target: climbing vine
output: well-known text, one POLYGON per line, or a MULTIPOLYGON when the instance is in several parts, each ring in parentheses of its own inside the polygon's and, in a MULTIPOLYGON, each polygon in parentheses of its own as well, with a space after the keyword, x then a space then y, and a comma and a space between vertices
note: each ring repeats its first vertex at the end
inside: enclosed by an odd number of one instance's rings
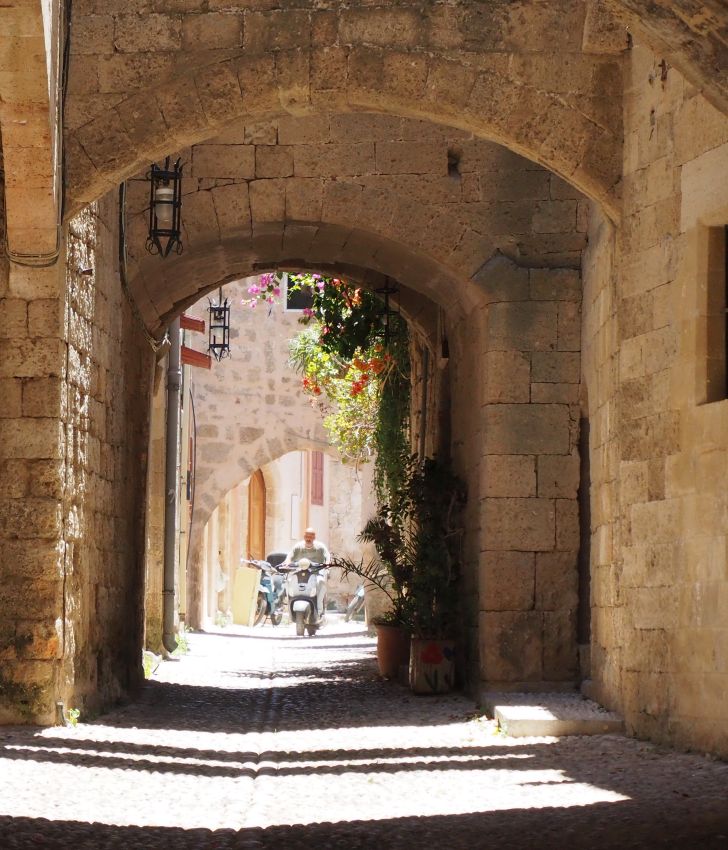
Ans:
POLYGON ((398 487, 409 452, 409 404, 410 400, 409 345, 406 322, 395 312, 385 316, 382 304, 374 294, 343 280, 314 274, 289 276, 289 289, 307 287, 313 294, 313 304, 299 320, 308 327, 290 342, 290 362, 302 377, 302 387, 322 413, 325 428, 333 445, 337 447, 344 460, 359 464, 375 457, 375 484, 380 502, 386 501, 392 489, 398 487))

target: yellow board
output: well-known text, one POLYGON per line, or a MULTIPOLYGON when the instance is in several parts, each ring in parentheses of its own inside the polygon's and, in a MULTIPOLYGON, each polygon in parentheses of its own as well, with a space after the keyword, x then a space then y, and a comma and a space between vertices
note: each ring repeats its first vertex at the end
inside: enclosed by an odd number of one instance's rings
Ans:
POLYGON ((239 566, 236 571, 234 582, 232 603, 233 623, 241 625, 252 626, 255 614, 259 582, 260 570, 244 566, 239 566))

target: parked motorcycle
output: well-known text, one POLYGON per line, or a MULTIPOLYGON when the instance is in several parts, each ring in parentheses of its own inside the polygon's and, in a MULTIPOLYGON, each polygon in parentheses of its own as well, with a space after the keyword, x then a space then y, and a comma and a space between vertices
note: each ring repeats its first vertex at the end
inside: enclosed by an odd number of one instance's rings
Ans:
POLYGON ((302 558, 288 565, 282 564, 279 569, 286 572, 286 580, 291 619, 295 624, 296 636, 304 636, 304 630, 311 636, 315 635, 325 618, 328 571, 327 565, 313 562, 306 558, 302 558))
POLYGON ((346 609, 344 618, 345 622, 349 622, 355 614, 357 614, 364 607, 365 601, 365 587, 363 582, 357 588, 352 598, 349 602, 346 609))
POLYGON ((260 569, 260 579, 254 619, 254 625, 260 624, 267 615, 270 619, 272 624, 276 626, 281 623, 287 600, 286 582, 284 576, 272 565, 267 561, 252 559, 241 559, 241 562, 250 564, 260 569))

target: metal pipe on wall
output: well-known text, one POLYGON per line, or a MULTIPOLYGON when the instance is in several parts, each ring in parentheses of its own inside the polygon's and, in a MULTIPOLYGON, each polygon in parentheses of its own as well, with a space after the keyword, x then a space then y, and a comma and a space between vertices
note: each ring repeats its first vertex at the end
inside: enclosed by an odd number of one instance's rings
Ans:
POLYGON ((177 646, 174 624, 175 582, 175 568, 177 545, 177 515, 180 414, 181 370, 181 349, 180 322, 177 318, 170 326, 169 334, 171 343, 168 357, 167 384, 166 462, 165 475, 165 522, 164 545, 163 586, 163 645, 171 654, 177 646))

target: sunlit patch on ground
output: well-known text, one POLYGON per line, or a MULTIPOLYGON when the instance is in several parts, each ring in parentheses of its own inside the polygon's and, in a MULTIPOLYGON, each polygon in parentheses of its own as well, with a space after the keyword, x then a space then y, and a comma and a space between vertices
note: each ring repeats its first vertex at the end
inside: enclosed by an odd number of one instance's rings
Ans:
MULTIPOLYGON (((506 829, 496 813, 504 813, 542 834, 539 815, 576 825, 584 818, 596 818, 606 837, 613 824, 654 817, 685 803, 684 789, 728 811, 728 765, 666 751, 619 736, 584 738, 506 738, 464 696, 415 697, 404 687, 379 679, 373 658, 374 641, 359 627, 333 623, 317 638, 292 639, 288 629, 240 630, 238 634, 191 635, 192 654, 161 665, 139 700, 90 723, 82 721, 74 728, 0 730, 0 822, 17 825, 16 837, 40 822, 56 822, 61 836, 68 823, 96 825, 244 831, 262 827, 271 840, 289 824, 358 824, 360 829, 390 831, 393 823, 414 841, 426 822, 446 832, 451 821, 451 846, 472 846, 472 832, 506 829)), ((138 835, 157 838, 155 831, 138 835)))

